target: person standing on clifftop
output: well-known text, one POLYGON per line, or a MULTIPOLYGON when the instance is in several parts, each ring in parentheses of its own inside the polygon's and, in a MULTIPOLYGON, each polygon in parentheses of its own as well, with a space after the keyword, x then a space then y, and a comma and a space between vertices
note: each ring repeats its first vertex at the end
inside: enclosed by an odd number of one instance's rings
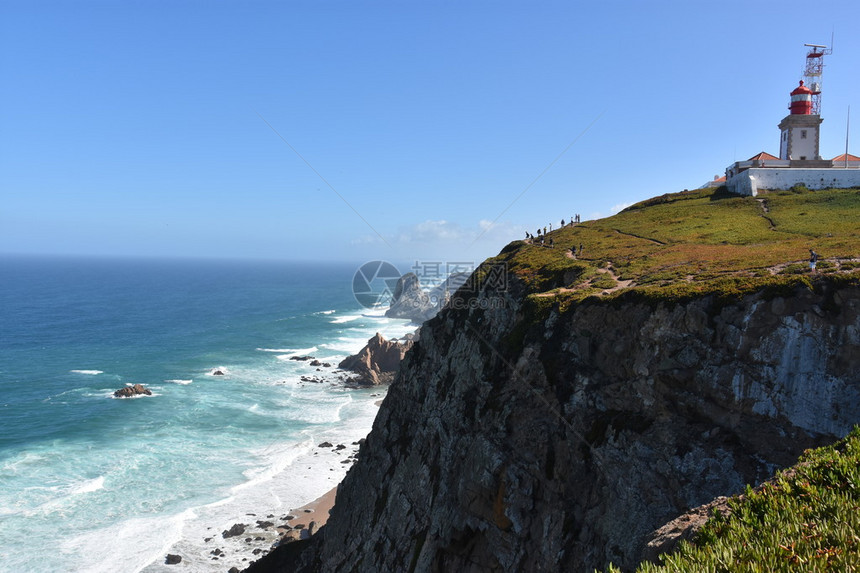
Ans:
POLYGON ((809 264, 811 272, 816 273, 816 266, 818 258, 818 255, 814 250, 810 249, 810 257, 809 264))

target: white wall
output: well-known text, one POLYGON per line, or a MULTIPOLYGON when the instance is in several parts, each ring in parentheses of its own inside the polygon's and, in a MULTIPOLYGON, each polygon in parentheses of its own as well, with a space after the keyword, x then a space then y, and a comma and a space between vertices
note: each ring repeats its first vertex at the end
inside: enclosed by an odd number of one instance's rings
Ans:
POLYGON ((820 158, 817 156, 819 131, 817 127, 805 126, 794 126, 789 129, 790 155, 787 159, 799 160, 804 157, 807 160, 815 160, 820 158), (802 137, 805 131, 807 137, 802 137))
POLYGON ((810 189, 843 188, 860 187, 860 170, 854 169, 803 169, 799 168, 785 169, 751 168, 731 178, 726 184, 729 191, 741 195, 748 195, 755 196, 759 190, 788 189, 797 184, 804 184, 810 189))

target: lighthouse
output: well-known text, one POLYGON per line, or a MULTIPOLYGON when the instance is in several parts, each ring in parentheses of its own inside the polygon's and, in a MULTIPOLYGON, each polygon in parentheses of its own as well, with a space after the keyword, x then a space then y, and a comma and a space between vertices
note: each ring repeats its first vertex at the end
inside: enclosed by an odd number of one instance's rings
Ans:
POLYGON ((726 169, 726 187, 728 191, 739 195, 756 196, 760 191, 783 190, 799 187, 811 190, 834 188, 846 189, 860 186, 860 161, 855 161, 846 153, 838 157, 841 163, 831 159, 822 159, 819 152, 821 116, 821 81, 824 55, 832 53, 832 49, 822 45, 806 44, 810 49, 807 55, 803 78, 790 93, 789 114, 779 123, 780 135, 780 157, 762 152, 744 161, 736 161, 726 169))
POLYGON ((790 93, 790 114, 783 119, 778 126, 781 132, 780 141, 780 159, 795 161, 812 161, 821 159, 819 152, 819 127, 823 120, 819 115, 813 114, 813 90, 804 85, 804 81, 800 80, 798 87, 790 93))

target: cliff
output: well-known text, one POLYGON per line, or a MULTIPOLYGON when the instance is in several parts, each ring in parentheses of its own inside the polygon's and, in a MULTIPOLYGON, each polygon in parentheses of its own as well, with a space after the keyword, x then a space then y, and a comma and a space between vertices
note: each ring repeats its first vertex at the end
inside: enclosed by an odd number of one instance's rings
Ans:
MULTIPOLYGON (((804 449, 843 437, 860 418, 860 283, 856 269, 858 241, 855 234, 820 235, 820 242, 842 245, 843 258, 831 258, 828 274, 809 278, 795 272, 800 263, 783 258, 794 232, 790 215, 772 213, 797 198, 771 198, 771 217, 761 217, 761 204, 753 199, 723 201, 703 193, 658 200, 593 225, 560 230, 554 250, 513 243, 483 266, 442 312, 423 326, 420 341, 408 352, 352 469, 341 485, 329 523, 309 541, 284 545, 248 571, 589 571, 613 563, 629 568, 639 563, 649 533, 685 511, 763 480, 795 460, 804 449), (764 218, 734 241, 690 231, 703 214, 764 218), (674 211, 675 236, 667 223, 647 236, 640 229, 665 216, 667 204, 690 201, 674 211), (566 249, 586 239, 593 257, 573 259, 566 249)), ((816 208, 808 197, 806 208, 823 224, 833 223, 834 204, 816 208)), ((857 193, 844 203, 838 209, 856 208, 857 193)))

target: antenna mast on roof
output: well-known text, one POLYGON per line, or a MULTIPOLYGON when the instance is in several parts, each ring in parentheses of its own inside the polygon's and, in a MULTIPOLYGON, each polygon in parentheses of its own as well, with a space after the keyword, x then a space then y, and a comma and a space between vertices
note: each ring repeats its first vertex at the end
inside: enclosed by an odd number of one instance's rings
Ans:
POLYGON ((812 92, 812 115, 820 115, 821 99, 821 86, 823 69, 824 65, 823 60, 823 56, 832 54, 832 48, 823 45, 807 44, 803 44, 810 49, 806 56, 806 62, 803 74, 804 83, 812 92))

